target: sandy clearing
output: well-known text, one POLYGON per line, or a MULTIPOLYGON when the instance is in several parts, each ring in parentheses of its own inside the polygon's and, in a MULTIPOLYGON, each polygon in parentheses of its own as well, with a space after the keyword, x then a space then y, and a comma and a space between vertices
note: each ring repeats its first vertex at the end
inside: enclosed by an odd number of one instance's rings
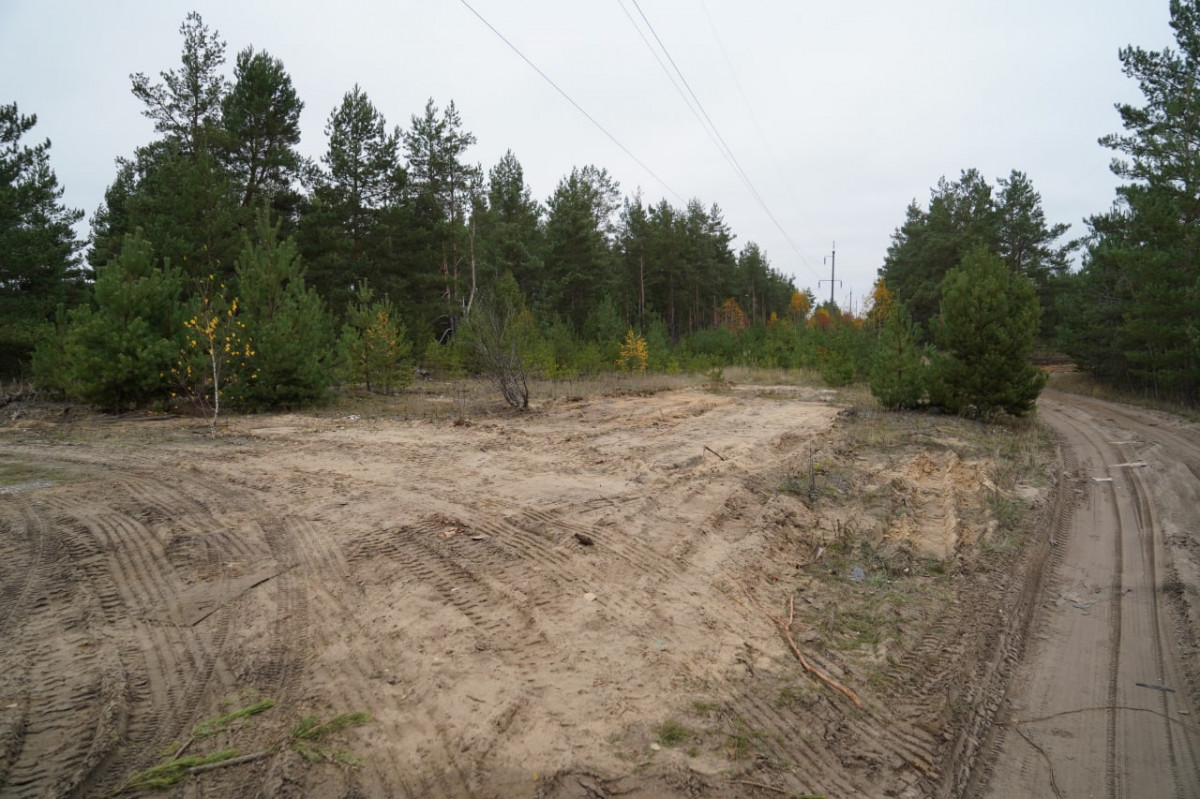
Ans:
POLYGON ((5 426, 5 456, 22 469, 21 490, 0 493, 0 729, 0 783, 6 795, 108 794, 126 777, 181 750, 199 754, 227 746, 272 756, 189 780, 174 792, 181 796, 748 796, 780 790, 842 796, 961 795, 1004 685, 1045 546, 989 562, 973 552, 989 536, 989 462, 927 418, 901 443, 863 445, 873 420, 840 417, 829 393, 782 385, 564 399, 531 414, 486 416, 459 423, 294 415, 230 419, 224 437, 209 442, 195 420, 5 426), (361 768, 306 763, 286 741, 296 720, 368 711, 373 721, 337 735, 324 753, 360 757, 361 768), (862 710, 803 674, 766 613, 784 613, 789 597, 795 602, 794 636, 815 665, 862 697, 862 710), (275 708, 206 739, 195 738, 195 726, 261 698, 275 699, 275 708))

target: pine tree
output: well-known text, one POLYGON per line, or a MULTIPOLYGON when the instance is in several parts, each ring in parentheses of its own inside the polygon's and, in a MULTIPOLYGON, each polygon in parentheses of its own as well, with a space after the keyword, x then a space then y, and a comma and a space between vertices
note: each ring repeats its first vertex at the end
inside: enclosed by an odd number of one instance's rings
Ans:
POLYGON ((130 76, 133 94, 145 104, 143 114, 154 122, 156 131, 177 142, 182 152, 192 156, 207 149, 212 145, 211 137, 219 116, 221 102, 227 88, 226 81, 219 72, 225 61, 225 43, 216 31, 210 31, 198 12, 190 12, 179 29, 184 42, 180 69, 160 72, 162 83, 152 84, 144 73, 136 73, 130 76))
POLYGON ((618 206, 618 185, 606 171, 592 166, 575 169, 560 181, 548 203, 548 215, 546 227, 546 273, 543 285, 546 308, 570 320, 576 331, 580 331, 593 305, 611 288, 615 274, 615 261, 612 244, 615 233, 612 217, 618 206))
MULTIPOLYGON (((330 115, 325 131, 330 140, 310 206, 301 224, 300 235, 306 256, 313 264, 312 282, 335 307, 345 307, 352 299, 356 285, 366 278, 383 297, 398 294, 404 283, 395 256, 396 213, 407 178, 399 162, 399 130, 388 131, 386 120, 357 84, 330 115)), ((411 224, 411 219, 402 216, 400 226, 411 224)))
POLYGON ((937 336, 942 351, 948 356, 941 361, 939 371, 945 394, 940 398, 953 412, 968 416, 989 417, 1000 411, 1020 417, 1030 412, 1046 380, 1046 374, 1030 364, 1029 359, 1037 335, 1040 309, 1035 288, 1029 279, 1012 271, 1001 258, 979 246, 967 253, 959 267, 951 271, 944 280, 937 336))
POLYGON ((477 250, 481 261, 491 273, 491 283, 510 271, 520 286, 532 285, 542 269, 542 232, 540 226, 543 210, 525 183, 523 168, 510 149, 489 172, 486 208, 477 220, 477 250))
POLYGON ((78 244, 72 227, 82 216, 82 212, 66 208, 62 203, 63 190, 49 164, 50 141, 46 140, 31 147, 21 144, 21 140, 36 124, 36 116, 23 116, 15 103, 0 106, 0 375, 18 374, 27 363, 37 339, 39 326, 52 319, 57 306, 75 298, 83 288, 77 261, 78 244))
POLYGON ((236 259, 237 293, 242 303, 246 336, 252 343, 254 355, 246 361, 254 379, 239 379, 230 391, 238 401, 251 408, 298 407, 320 401, 328 389, 333 352, 333 328, 320 295, 305 285, 305 276, 294 239, 279 240, 280 224, 271 224, 268 212, 264 207, 257 216, 254 238, 244 236, 242 254, 236 259))
POLYGON ((996 201, 998 216, 997 253, 1013 271, 1029 278, 1036 288, 1042 311, 1039 339, 1052 342, 1059 321, 1056 298, 1070 269, 1070 254, 1080 246, 1080 241, 1069 241, 1061 245, 1055 244, 1069 231, 1069 225, 1062 222, 1048 227, 1041 204, 1041 197, 1023 171, 1013 170, 1008 178, 997 179, 999 193, 996 201))
POLYGON ((920 346, 920 331, 903 305, 893 305, 891 311, 884 319, 872 355, 869 377, 870 392, 886 409, 917 408, 928 398, 931 378, 927 348, 920 346))
POLYGON ((169 393, 170 375, 183 344, 184 329, 181 306, 183 280, 180 271, 167 262, 160 265, 150 241, 133 234, 124 241, 119 258, 97 270, 94 290, 95 306, 85 305, 72 311, 54 340, 44 342, 34 354, 34 371, 39 383, 114 412, 146 405, 156 400, 166 401, 169 393))
POLYGON ((300 141, 299 119, 303 106, 281 61, 264 52, 249 47, 239 53, 236 60, 233 85, 221 102, 221 125, 224 136, 223 157, 235 184, 240 206, 254 211, 265 197, 277 212, 292 212, 298 199, 296 189, 305 162, 295 149, 300 141))
POLYGON ((177 264, 197 280, 211 274, 229 277, 239 238, 238 193, 223 162, 225 135, 220 126, 221 106, 229 87, 220 71, 225 61, 225 44, 217 32, 209 30, 197 12, 190 13, 180 27, 183 43, 180 68, 160 72, 161 82, 154 83, 143 73, 131 74, 132 92, 144 104, 143 114, 153 121, 161 139, 137 149, 132 159, 118 159, 118 178, 105 195, 105 202, 94 219, 94 245, 88 261, 97 267, 117 254, 125 236, 140 229, 160 256, 177 264))
POLYGON ((412 383, 411 342, 407 341, 405 328, 394 305, 387 298, 376 299, 373 291, 365 281, 358 288, 355 301, 349 312, 339 341, 350 382, 356 384, 365 384, 367 391, 389 394, 395 389, 404 387, 412 383))
POLYGON ((1051 313, 1071 253, 1079 244, 1075 242, 1057 243, 1068 227, 1062 224, 1047 226, 1040 197, 1025 174, 1014 169, 1008 177, 997 180, 998 192, 974 169, 967 169, 955 183, 942 178, 932 192, 927 211, 914 201, 907 209, 905 223, 895 231, 880 273, 897 300, 904 303, 918 324, 927 324, 938 313, 943 279, 973 247, 982 246, 999 254, 1010 269, 1034 281, 1050 325, 1055 321, 1051 313))

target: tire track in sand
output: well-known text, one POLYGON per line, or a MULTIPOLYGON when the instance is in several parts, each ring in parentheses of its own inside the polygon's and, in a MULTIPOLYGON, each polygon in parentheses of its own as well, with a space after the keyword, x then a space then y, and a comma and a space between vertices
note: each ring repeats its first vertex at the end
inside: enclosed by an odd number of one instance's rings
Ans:
POLYGON ((77 581, 71 549, 44 499, 0 498, 0 523, 11 535, 8 540, 37 541, 27 547, 30 559, 12 559, 28 573, 10 607, 9 621, 3 637, 7 657, 15 658, 17 668, 0 675, 0 693, 7 702, 0 714, 0 792, 6 796, 27 797, 70 794, 85 787, 125 730, 125 676, 114 648, 97 630, 98 600, 85 581, 77 581))

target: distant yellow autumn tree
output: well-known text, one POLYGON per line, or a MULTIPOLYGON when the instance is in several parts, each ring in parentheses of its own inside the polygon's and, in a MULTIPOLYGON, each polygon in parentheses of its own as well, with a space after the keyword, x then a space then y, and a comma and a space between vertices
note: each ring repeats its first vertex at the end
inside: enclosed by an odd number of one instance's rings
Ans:
POLYGON ((877 330, 882 328, 893 315, 895 308, 895 297, 893 292, 888 289, 884 279, 880 278, 874 285, 870 298, 870 306, 866 316, 866 321, 869 327, 877 330))
POLYGON ((725 300, 722 304, 719 313, 719 323, 735 336, 748 327, 747 317, 737 300, 731 297, 725 300))
POLYGON ((648 359, 648 346, 645 337, 631 329, 627 333, 620 349, 620 356, 617 361, 618 367, 625 371, 645 373, 648 359))
POLYGON ((790 300, 788 307, 788 315, 794 325, 799 325, 805 322, 811 309, 811 301, 807 294, 795 290, 790 300))

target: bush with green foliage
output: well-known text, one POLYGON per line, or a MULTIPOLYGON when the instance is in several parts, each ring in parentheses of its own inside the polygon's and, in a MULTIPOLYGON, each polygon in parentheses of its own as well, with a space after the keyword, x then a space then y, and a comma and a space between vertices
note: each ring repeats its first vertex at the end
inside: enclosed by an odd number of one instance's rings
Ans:
POLYGON ((119 257, 96 270, 93 306, 80 306, 61 319, 56 336, 43 342, 34 353, 34 375, 39 384, 114 412, 169 399, 169 377, 183 344, 184 331, 181 304, 183 282, 181 272, 167 263, 157 265, 152 245, 139 234, 126 236, 119 257))
POLYGON ((960 266, 948 273, 941 287, 941 313, 936 333, 941 350, 948 356, 938 361, 938 374, 941 384, 937 399, 953 412, 964 416, 989 417, 1001 412, 1021 417, 1030 411, 1046 381, 1046 374, 1032 365, 1029 360, 1037 336, 1041 309, 1035 287, 1029 279, 1013 271, 998 257, 981 246, 967 252, 960 266))
POLYGON ((499 282, 494 291, 484 292, 474 304, 462 330, 464 341, 473 355, 473 363, 478 372, 493 382, 511 407, 522 410, 528 407, 529 398, 528 379, 530 372, 530 359, 536 355, 539 339, 537 327, 511 274, 507 274, 499 282))
POLYGON ((411 343, 407 338, 405 328, 393 303, 388 298, 378 299, 365 279, 358 289, 355 300, 349 309, 339 342, 343 362, 349 382, 356 384, 365 384, 367 391, 388 394, 394 389, 406 387, 412 383, 411 343))
POLYGON ((885 407, 892 409, 915 409, 929 398, 931 371, 927 348, 920 344, 920 331, 903 305, 895 305, 889 313, 877 339, 871 361, 869 384, 871 394, 885 407))

